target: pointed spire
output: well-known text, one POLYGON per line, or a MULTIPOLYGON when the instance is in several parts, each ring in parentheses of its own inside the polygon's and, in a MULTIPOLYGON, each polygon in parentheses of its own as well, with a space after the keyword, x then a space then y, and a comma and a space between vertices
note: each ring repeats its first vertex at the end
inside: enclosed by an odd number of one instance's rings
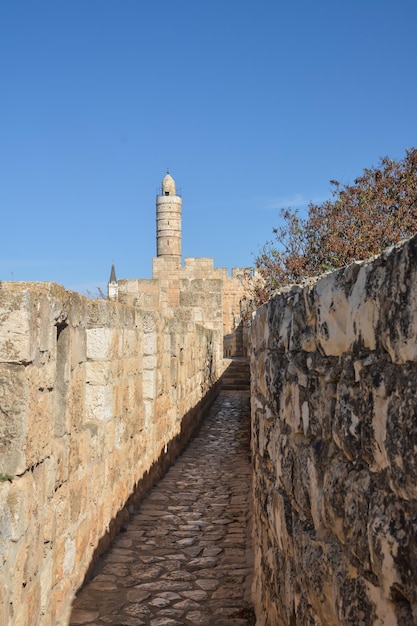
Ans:
POLYGON ((115 269, 114 264, 112 264, 109 282, 108 281, 107 287, 107 291, 108 299, 117 301, 118 297, 118 286, 115 269))
POLYGON ((110 276, 109 282, 112 283, 116 283, 117 281, 116 275, 115 268, 114 264, 112 264, 110 276))

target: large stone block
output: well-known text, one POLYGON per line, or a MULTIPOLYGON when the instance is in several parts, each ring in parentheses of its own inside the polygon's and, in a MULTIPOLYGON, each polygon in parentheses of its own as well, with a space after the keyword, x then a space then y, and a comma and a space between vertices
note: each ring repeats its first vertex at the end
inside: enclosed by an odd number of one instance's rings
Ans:
POLYGON ((85 381, 87 385, 99 386, 100 385, 108 385, 111 373, 111 361, 90 361, 85 364, 85 381))
POLYGON ((144 370, 142 376, 143 384, 142 382, 143 394, 144 399, 150 399, 152 400, 156 398, 156 387, 157 375, 156 370, 144 370))
POLYGON ((71 367, 73 369, 79 365, 87 360, 87 335, 84 329, 74 329, 71 333, 71 351, 70 349, 71 367))
POLYGON ((343 270, 332 274, 317 282, 314 288, 314 294, 317 299, 316 305, 317 315, 317 321, 316 336, 318 345, 325 355, 334 356, 339 356, 345 352, 350 347, 349 338, 347 331, 348 321, 351 313, 348 299, 345 292, 343 270))
POLYGON ((0 365, 0 472, 12 476, 23 473, 26 468, 26 462, 25 447, 28 435, 27 431, 29 404, 29 385, 27 369, 21 365, 0 365))
POLYGON ((109 328, 104 327, 102 328, 91 328, 86 330, 87 358, 96 361, 104 361, 109 360, 111 353, 111 349, 113 337, 113 331, 109 328))
POLYGON ((149 332, 144 334, 143 341, 143 352, 144 356, 152 356, 157 354, 158 348, 158 336, 156 332, 149 332))
POLYGON ((111 419, 113 415, 113 388, 111 384, 105 385, 87 385, 85 391, 85 422, 104 422, 111 419))
POLYGON ((31 315, 31 296, 29 290, 21 291, 15 291, 7 290, 0 286, 0 363, 28 363, 34 360, 37 348, 36 339, 36 330, 33 326, 31 315))
POLYGON ((124 358, 129 357, 137 357, 141 355, 142 347, 141 338, 137 329, 123 329, 122 334, 122 341, 123 343, 122 354, 124 358))

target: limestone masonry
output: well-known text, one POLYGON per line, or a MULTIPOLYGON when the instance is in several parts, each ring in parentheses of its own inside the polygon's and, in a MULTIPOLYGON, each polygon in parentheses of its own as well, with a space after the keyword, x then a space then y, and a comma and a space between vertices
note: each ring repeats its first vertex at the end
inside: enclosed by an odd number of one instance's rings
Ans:
POLYGON ((229 357, 250 354, 255 559, 253 595, 258 626, 411 626, 417 623, 417 236, 367 262, 357 263, 308 285, 294 286, 275 296, 253 315, 249 337, 241 318, 248 275, 246 269, 216 269, 211 258, 181 259, 181 200, 172 177, 167 173, 156 201, 157 256, 153 259, 153 279, 118 279, 112 266, 107 300, 91 300, 51 283, 0 283, 0 624, 7 626, 68 626, 72 600, 96 560, 149 487, 174 459, 217 393, 229 357))
POLYGON ((162 195, 157 198, 157 256, 152 280, 118 280, 113 267, 109 283, 109 300, 91 300, 51 283, 0 283, 0 625, 15 626, 67 625, 72 601, 105 537, 114 534, 118 519, 125 515, 124 507, 134 492, 139 495, 161 472, 162 466, 172 459, 215 394, 223 368, 223 335, 228 335, 234 345, 239 334, 239 299, 244 291, 238 270, 229 279, 227 270, 214 269, 212 259, 187 259, 181 268, 181 198, 175 195, 175 183, 168 174, 162 184, 162 195))
POLYGON ((356 264, 322 278, 312 286, 296 286, 275 297, 258 310, 252 328, 251 365, 252 395, 252 443, 254 462, 255 578, 254 597, 259 626, 321 625, 332 626, 414 626, 417 619, 417 236, 370 261, 356 264))
POLYGON ((153 279, 130 279, 116 281, 115 274, 110 277, 108 292, 110 297, 120 302, 147 310, 159 311, 168 318, 178 316, 184 321, 201 324, 215 332, 217 338, 216 347, 216 360, 221 359, 223 354, 227 356, 244 354, 243 334, 244 330, 241 318, 241 301, 245 294, 245 278, 249 271, 244 268, 234 268, 230 278, 227 269, 214 268, 213 258, 185 258, 184 267, 181 266, 181 216, 182 198, 176 194, 175 182, 168 173, 162 181, 161 192, 156 199, 156 230, 157 256, 153 260, 153 279))

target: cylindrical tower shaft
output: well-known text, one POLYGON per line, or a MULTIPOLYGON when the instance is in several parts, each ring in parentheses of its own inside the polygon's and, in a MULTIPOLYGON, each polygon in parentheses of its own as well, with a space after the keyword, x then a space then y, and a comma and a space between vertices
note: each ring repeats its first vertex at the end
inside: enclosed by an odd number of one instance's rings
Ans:
POLYGON ((176 192, 175 183, 168 172, 162 182, 161 195, 157 195, 156 202, 156 223, 157 257, 172 257, 181 259, 181 220, 182 198, 176 192))

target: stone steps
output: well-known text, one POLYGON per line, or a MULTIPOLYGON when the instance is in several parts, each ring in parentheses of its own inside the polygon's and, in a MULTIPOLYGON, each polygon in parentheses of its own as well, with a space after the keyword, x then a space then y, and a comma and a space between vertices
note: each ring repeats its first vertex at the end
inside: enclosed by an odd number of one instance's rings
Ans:
POLYGON ((230 364, 228 364, 222 376, 222 390, 246 391, 250 391, 250 366, 249 359, 245 357, 237 357, 224 360, 230 364))

